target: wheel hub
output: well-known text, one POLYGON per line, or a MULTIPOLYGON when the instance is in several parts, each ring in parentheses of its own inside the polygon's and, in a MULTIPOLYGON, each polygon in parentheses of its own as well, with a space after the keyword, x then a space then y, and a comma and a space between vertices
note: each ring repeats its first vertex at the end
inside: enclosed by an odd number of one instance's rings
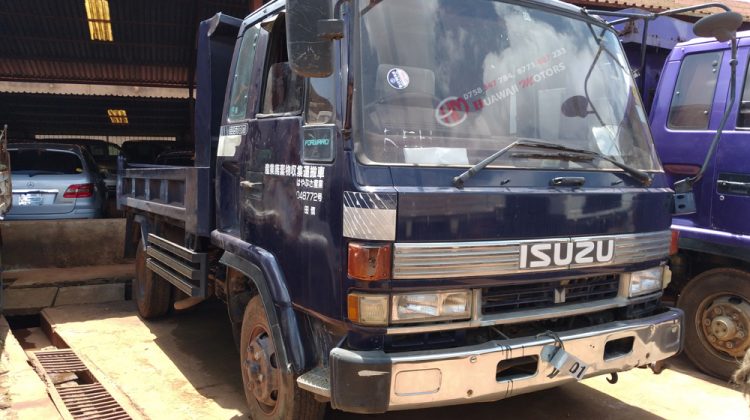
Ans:
POLYGON ((702 327, 710 345, 715 349, 734 357, 742 357, 750 344, 750 303, 740 298, 734 296, 730 297, 725 296, 714 300, 702 313, 702 327))
POLYGON ((277 401, 278 395, 278 367, 276 363, 276 355, 272 340, 266 331, 261 331, 257 334, 253 334, 253 338, 250 341, 246 350, 245 363, 249 379, 248 387, 252 392, 257 401, 261 404, 266 411, 273 411, 277 401))

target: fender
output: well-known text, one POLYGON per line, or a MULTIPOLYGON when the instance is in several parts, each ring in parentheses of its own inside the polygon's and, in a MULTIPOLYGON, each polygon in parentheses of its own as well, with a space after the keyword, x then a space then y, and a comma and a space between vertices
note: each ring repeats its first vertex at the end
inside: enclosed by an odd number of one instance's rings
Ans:
POLYGON ((211 235, 212 243, 225 251, 220 259, 220 263, 236 270, 248 277, 253 283, 258 291, 264 306, 274 337, 274 342, 280 344, 282 363, 283 369, 296 375, 301 374, 306 367, 306 356, 298 323, 286 285, 284 276, 274 256, 266 250, 243 241, 233 236, 214 230, 211 235))

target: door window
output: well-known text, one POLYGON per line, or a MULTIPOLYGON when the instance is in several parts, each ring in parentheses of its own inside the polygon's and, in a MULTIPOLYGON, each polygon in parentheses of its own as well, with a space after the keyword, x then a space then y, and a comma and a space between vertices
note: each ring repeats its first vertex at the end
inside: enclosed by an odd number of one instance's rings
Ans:
POLYGON ((229 108, 227 117, 230 122, 241 120, 246 117, 253 64, 257 45, 259 30, 257 26, 248 29, 244 34, 240 49, 232 85, 229 108))
POLYGON ((301 112, 304 87, 304 78, 292 71, 289 61, 287 51, 285 16, 282 12, 274 22, 270 34, 269 49, 263 98, 262 114, 270 115, 277 114, 297 114, 301 112))
POLYGON ((677 130, 704 130, 708 128, 709 120, 721 61, 723 52, 709 52, 705 53, 687 55, 683 60, 672 99, 668 119, 668 127, 677 130))
POLYGON ((748 63, 748 70, 746 70, 746 75, 739 110, 738 118, 737 123, 737 127, 746 128, 750 128, 750 63, 748 63))

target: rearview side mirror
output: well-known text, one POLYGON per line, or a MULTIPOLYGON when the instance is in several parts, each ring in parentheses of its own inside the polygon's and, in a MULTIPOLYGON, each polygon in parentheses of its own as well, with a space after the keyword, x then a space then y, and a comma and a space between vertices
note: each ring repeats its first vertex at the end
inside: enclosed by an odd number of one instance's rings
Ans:
POLYGON ((296 73, 305 77, 328 77, 333 71, 333 40, 343 36, 343 22, 333 18, 332 2, 328 0, 286 0, 286 28, 288 55, 291 68, 296 73))
POLYGON ((565 100, 561 106, 561 112, 567 117, 577 117, 584 118, 591 112, 588 109, 588 105, 589 103, 587 98, 581 95, 577 95, 569 98, 565 100))
POLYGON ((723 12, 701 18, 693 27, 693 31, 697 36, 704 37, 713 37, 721 42, 725 42, 735 38, 736 33, 743 21, 742 15, 735 12, 723 12))

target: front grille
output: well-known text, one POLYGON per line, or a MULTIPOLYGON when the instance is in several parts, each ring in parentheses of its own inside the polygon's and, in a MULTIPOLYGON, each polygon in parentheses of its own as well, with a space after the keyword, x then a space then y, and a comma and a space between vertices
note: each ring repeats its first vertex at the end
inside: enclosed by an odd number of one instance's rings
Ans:
POLYGON ((496 286, 482 289, 482 314, 496 314, 516 310, 547 308, 556 305, 562 305, 589 302, 613 298, 618 295, 620 275, 615 274, 592 277, 541 282, 537 283, 496 286))

